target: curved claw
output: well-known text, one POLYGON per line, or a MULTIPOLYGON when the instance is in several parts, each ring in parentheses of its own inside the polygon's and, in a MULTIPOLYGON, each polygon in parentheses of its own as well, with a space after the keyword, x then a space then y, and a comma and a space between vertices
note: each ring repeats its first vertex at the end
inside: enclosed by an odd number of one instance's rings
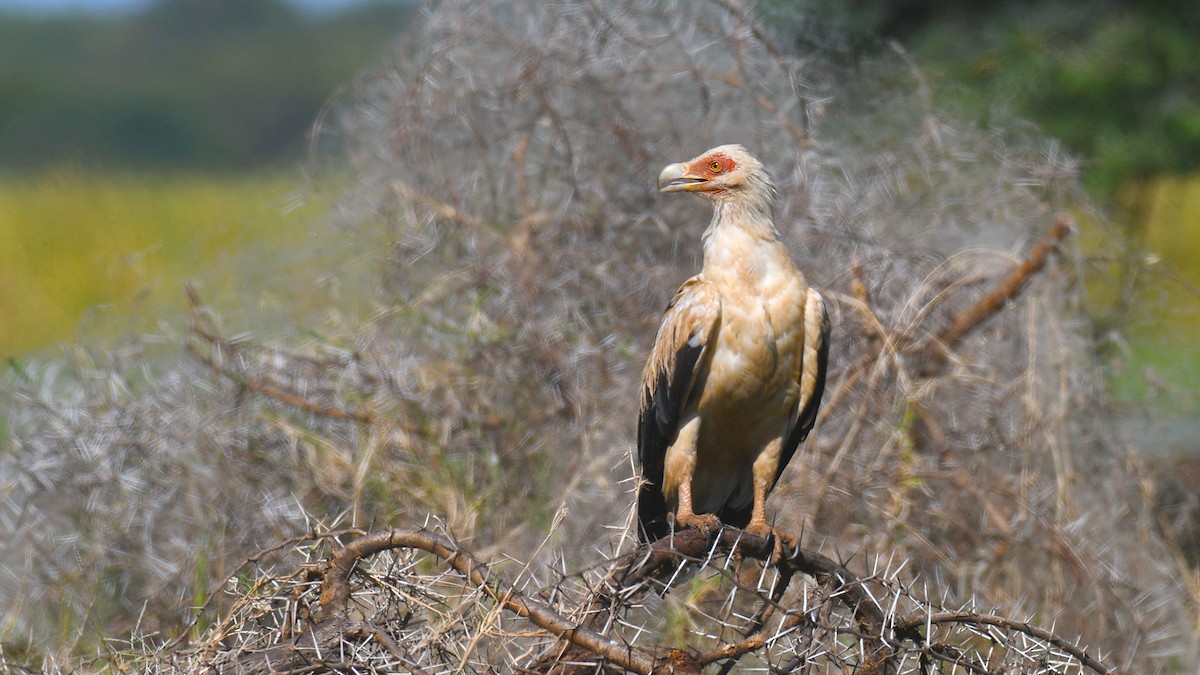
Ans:
POLYGON ((681 514, 676 517, 676 522, 680 528, 684 528, 699 529, 711 535, 719 531, 721 527, 720 519, 714 514, 681 514))
POLYGON ((793 535, 775 530, 764 522, 752 522, 743 530, 751 535, 759 537, 772 544, 771 564, 777 564, 783 559, 786 551, 795 551, 799 545, 799 540, 793 535))

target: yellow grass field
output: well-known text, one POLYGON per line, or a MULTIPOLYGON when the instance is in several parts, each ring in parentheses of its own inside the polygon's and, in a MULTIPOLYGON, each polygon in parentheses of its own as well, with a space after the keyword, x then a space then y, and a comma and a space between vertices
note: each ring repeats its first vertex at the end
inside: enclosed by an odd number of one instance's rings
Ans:
POLYGON ((1142 196, 1145 206, 1142 228, 1142 244, 1147 253, 1145 275, 1140 279, 1141 299, 1147 309, 1143 318, 1130 332, 1130 357, 1137 372, 1125 382, 1127 393, 1136 399, 1146 393, 1158 393, 1164 403, 1183 412, 1200 412, 1200 260, 1200 174, 1187 177, 1166 177, 1150 182, 1142 196))
POLYGON ((287 285, 283 280, 319 222, 329 211, 329 198, 302 194, 303 182, 297 171, 226 176, 97 174, 68 170, 0 180, 0 359, 46 350, 82 334, 107 340, 127 331, 153 330, 161 319, 181 316, 185 305, 182 283, 196 280, 206 300, 219 304, 249 304, 240 308, 251 312, 258 295, 287 285))
MULTIPOLYGON (((162 320, 179 320, 185 310, 183 283, 195 282, 208 302, 239 320, 238 328, 264 329, 281 316, 316 318, 331 307, 347 312, 368 305, 366 287, 321 290, 321 265, 372 268, 369 262, 331 254, 339 234, 323 224, 337 191, 309 194, 298 172, 268 172, 230 176, 101 174, 65 169, 28 177, 0 179, 0 359, 44 352, 81 337, 108 340, 130 331, 155 331, 162 320)), ((1165 178, 1149 183, 1141 196, 1145 203, 1144 244, 1154 260, 1142 282, 1149 310, 1131 333, 1129 345, 1134 368, 1116 381, 1120 390, 1137 399, 1146 393, 1144 374, 1193 390, 1200 376, 1200 299, 1193 290, 1200 286, 1200 175, 1189 178, 1165 178), (1158 272, 1165 272, 1184 283, 1169 281, 1158 272)))

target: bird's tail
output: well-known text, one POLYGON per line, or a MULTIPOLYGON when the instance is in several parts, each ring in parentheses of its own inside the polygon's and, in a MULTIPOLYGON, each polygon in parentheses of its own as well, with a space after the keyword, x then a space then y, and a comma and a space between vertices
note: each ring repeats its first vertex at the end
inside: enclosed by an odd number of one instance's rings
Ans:
POLYGON ((643 543, 656 541, 670 534, 671 530, 666 503, 661 489, 652 483, 644 482, 639 489, 637 498, 638 520, 638 540, 643 543))

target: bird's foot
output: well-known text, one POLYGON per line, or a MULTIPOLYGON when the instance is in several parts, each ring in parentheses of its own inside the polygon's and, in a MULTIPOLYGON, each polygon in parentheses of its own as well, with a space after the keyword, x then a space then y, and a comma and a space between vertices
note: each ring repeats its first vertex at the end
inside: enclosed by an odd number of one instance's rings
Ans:
POLYGON ((774 533, 770 525, 764 521, 756 521, 752 520, 744 529, 747 534, 758 537, 766 541, 770 541, 774 533))
POLYGON ((797 536, 775 530, 774 535, 774 545, 771 562, 776 565, 785 557, 794 557, 799 549, 800 542, 797 536))
POLYGON ((720 530, 721 526, 719 518, 714 514, 704 514, 684 513, 676 516, 675 520, 681 529, 695 528, 705 532, 710 535, 715 533, 720 530))
POLYGON ((772 545, 772 553, 770 559, 770 564, 777 564, 786 555, 797 550, 799 542, 795 536, 776 530, 764 521, 753 521, 744 528, 745 533, 761 538, 772 545))

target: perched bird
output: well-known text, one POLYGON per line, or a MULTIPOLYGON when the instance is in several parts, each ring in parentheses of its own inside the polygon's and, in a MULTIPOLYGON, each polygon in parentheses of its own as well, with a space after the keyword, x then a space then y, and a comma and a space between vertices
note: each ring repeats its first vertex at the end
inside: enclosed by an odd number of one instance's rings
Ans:
POLYGON ((780 239, 774 220, 775 189, 763 165, 738 144, 715 147, 689 162, 669 165, 660 172, 660 192, 693 192, 713 202, 713 217, 703 236, 702 272, 684 282, 667 307, 642 376, 642 394, 638 430, 638 454, 643 479, 638 496, 639 539, 654 542, 671 532, 670 512, 679 526, 713 528, 724 522, 768 539, 773 532, 765 516, 765 501, 795 451, 813 427, 825 383, 830 325, 822 295, 809 287, 780 239))

